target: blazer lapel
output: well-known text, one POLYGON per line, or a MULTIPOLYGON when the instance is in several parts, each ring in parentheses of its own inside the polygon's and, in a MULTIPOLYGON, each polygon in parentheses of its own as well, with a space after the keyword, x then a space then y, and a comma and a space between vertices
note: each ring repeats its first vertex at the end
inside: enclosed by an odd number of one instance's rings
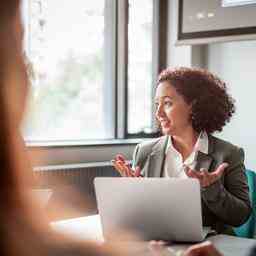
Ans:
POLYGON ((154 147, 151 154, 149 156, 149 166, 148 177, 161 177, 163 166, 165 158, 165 150, 168 140, 168 136, 163 136, 159 141, 154 147))

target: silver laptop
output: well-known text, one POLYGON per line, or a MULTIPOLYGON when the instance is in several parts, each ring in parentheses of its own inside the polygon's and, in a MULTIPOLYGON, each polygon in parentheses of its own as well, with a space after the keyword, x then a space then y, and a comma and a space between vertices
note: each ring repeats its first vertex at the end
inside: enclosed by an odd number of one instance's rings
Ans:
POLYGON ((94 182, 99 213, 100 214, 104 238, 107 239, 112 236, 115 230, 122 230, 134 232, 145 240, 166 240, 188 242, 193 242, 202 241, 205 237, 208 229, 204 230, 202 224, 200 186, 198 180, 194 179, 180 179, 172 178, 168 179, 162 178, 95 178, 94 182))

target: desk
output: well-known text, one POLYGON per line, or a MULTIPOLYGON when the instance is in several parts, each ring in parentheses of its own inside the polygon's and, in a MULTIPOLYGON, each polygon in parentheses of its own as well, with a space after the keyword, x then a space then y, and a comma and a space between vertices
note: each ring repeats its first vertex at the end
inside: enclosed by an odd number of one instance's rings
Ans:
MULTIPOLYGON (((103 241, 103 237, 100 219, 98 214, 93 216, 64 220, 55 222, 51 224, 54 230, 77 237, 79 239, 84 239, 95 240, 101 242, 103 241)), ((232 236, 224 235, 217 235, 209 238, 207 240, 211 241, 219 250, 223 255, 228 256, 247 256, 252 246, 256 245, 256 241, 252 239, 248 239, 240 238, 232 236)), ((183 250, 185 249, 190 245, 186 244, 174 244, 170 247, 174 250, 183 250)))
POLYGON ((73 236, 79 239, 86 239, 93 240, 101 242, 103 242, 103 235, 99 215, 91 215, 93 216, 83 217, 77 218, 64 220, 53 222, 51 225, 56 231, 73 236))

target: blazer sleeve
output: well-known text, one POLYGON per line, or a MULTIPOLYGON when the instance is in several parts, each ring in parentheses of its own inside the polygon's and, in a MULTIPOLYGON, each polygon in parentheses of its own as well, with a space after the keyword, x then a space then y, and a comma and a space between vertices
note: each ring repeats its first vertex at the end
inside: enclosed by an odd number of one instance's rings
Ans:
POLYGON ((138 166, 140 167, 142 176, 147 176, 147 173, 149 161, 148 160, 154 146, 158 141, 159 139, 155 140, 147 141, 141 143, 136 146, 133 154, 132 167, 135 168, 138 166))
POLYGON ((143 144, 138 144, 135 148, 133 153, 132 168, 134 169, 138 166, 140 167, 141 171, 141 175, 144 176, 146 175, 145 167, 149 154, 147 147, 143 146, 143 144))
POLYGON ((224 172, 224 176, 223 179, 220 179, 208 187, 202 189, 202 198, 205 203, 208 207, 213 213, 227 224, 234 226, 238 226, 244 223, 250 215, 251 211, 250 201, 249 196, 249 191, 246 177, 245 173, 244 160, 244 151, 240 148, 235 148, 231 155, 229 159, 227 159, 229 166, 224 172))
POLYGON ((134 169, 138 166, 139 162, 138 164, 139 153, 140 145, 141 144, 136 145, 135 150, 134 148, 132 163, 132 168, 134 169))

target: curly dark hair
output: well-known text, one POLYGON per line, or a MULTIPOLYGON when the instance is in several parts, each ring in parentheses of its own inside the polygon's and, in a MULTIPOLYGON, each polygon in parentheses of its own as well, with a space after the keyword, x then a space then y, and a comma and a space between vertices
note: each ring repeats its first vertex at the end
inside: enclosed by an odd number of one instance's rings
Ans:
POLYGON ((158 77, 157 86, 162 82, 168 81, 184 99, 187 104, 192 104, 191 122, 195 131, 199 132, 204 131, 210 134, 216 131, 221 131, 227 122, 229 122, 232 116, 235 111, 234 100, 227 92, 226 84, 215 75, 204 69, 180 67, 174 69, 168 68, 162 71, 158 77))

